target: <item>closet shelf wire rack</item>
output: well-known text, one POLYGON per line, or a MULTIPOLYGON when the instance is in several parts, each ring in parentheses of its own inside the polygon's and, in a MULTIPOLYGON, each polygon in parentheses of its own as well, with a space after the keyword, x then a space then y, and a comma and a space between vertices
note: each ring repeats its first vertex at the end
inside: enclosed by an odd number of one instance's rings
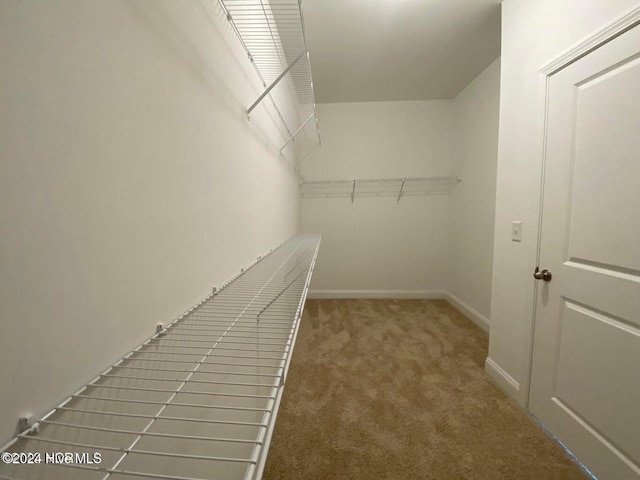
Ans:
POLYGON ((445 195, 451 192, 454 186, 462 181, 460 177, 454 176, 431 176, 427 177, 370 178, 314 180, 304 180, 300 182, 301 198, 351 198, 352 204, 357 197, 394 197, 398 203, 405 196, 432 195, 445 195))
POLYGON ((261 478, 320 242, 319 235, 297 235, 241 273, 166 326, 159 325, 155 334, 35 423, 29 426, 1 449, 4 461, 0 465, 0 479, 21 480, 121 480, 131 478, 170 480, 257 480, 261 478))
POLYGON ((293 134, 280 114, 291 138, 281 148, 280 153, 302 131, 307 139, 316 140, 317 145, 321 143, 316 111, 314 89, 301 0, 218 0, 227 18, 259 75, 265 90, 252 105, 248 107, 248 115, 267 96, 271 96, 272 89, 282 84, 294 101, 298 125, 293 134))

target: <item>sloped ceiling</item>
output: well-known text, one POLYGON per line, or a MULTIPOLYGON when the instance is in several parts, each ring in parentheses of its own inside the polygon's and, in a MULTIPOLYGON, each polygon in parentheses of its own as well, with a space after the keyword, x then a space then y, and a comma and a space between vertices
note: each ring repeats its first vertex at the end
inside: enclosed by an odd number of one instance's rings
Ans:
POLYGON ((500 55, 500 0, 303 0, 308 49, 310 54, 316 101, 320 103, 446 99, 452 98, 485 68, 500 55))

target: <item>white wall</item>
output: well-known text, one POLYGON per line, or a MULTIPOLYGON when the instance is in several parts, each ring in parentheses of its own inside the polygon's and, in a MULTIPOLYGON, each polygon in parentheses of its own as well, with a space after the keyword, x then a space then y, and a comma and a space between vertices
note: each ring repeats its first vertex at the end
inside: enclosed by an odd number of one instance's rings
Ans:
POLYGON ((526 0, 505 0, 502 5, 502 58, 500 114, 492 296, 491 309, 491 335, 487 369, 506 390, 522 404, 526 404, 528 393, 534 281, 531 275, 536 265, 537 225, 539 214, 543 102, 542 95, 543 89, 540 68, 586 37, 639 4, 638 0, 540 0, 533 2, 526 0), (515 243, 510 241, 510 227, 513 220, 522 220, 522 243, 515 243))
MULTIPOLYGON (((403 197, 399 204, 391 197, 357 198, 352 206, 350 199, 305 198, 302 202, 302 230, 309 233, 323 233, 323 241, 310 289, 316 293, 327 290, 410 291, 417 292, 440 291, 446 286, 449 196, 403 197)), ((453 131, 453 106, 451 101, 425 101, 421 102, 393 102, 321 104, 318 109, 323 145, 303 162, 302 172, 306 179, 337 179, 446 175, 451 174, 453 131)))
POLYGON ((299 226, 298 186, 289 161, 280 159, 277 153, 287 136, 275 113, 262 105, 248 123, 244 111, 261 92, 256 75, 214 1, 158 0, 88 2, 80 0, 0 1, 0 6, 0 266, 0 298, 2 326, 0 337, 0 444, 12 436, 18 415, 28 410, 39 416, 154 332, 155 323, 171 320, 272 247, 296 233, 299 226))
POLYGON ((451 204, 449 246, 448 293, 459 303, 482 321, 489 323, 490 314, 495 204, 496 168, 497 158, 500 62, 498 58, 454 98, 454 117, 456 132, 456 141, 454 145, 454 173, 464 180, 451 192, 451 204))
POLYGON ((460 175, 463 179, 448 196, 403 197, 399 204, 392 198, 357 198, 352 206, 349 199, 304 198, 302 202, 302 230, 323 233, 323 242, 311 287, 311 294, 318 296, 352 295, 427 296, 446 297, 484 328, 488 328, 490 313, 497 145, 500 61, 496 60, 452 100, 412 102, 395 102, 323 104, 317 106, 324 145, 303 161, 302 172, 306 179, 336 179, 444 175, 460 175))

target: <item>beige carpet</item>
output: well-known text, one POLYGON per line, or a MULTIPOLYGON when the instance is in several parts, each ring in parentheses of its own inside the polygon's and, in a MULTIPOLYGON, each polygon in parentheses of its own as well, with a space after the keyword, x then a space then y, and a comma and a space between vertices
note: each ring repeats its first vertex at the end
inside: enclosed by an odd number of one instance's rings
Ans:
POLYGON ((527 414, 498 389, 484 371, 488 336, 444 301, 408 300, 309 300, 306 306, 263 478, 267 480, 409 479, 564 480, 583 480, 588 478, 554 441, 543 432, 527 414))

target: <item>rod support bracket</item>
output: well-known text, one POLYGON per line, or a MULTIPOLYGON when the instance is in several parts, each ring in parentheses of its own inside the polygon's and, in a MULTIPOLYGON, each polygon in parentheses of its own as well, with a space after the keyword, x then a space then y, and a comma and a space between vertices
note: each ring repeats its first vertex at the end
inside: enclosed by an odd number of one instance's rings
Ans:
POLYGON ((286 143, 282 146, 279 152, 279 155, 282 156, 282 153, 286 146, 290 144, 291 142, 295 142, 295 138, 301 130, 305 127, 308 122, 314 118, 315 118, 315 113, 312 113, 302 124, 296 131, 297 132, 293 133, 286 143))
POLYGON ((406 177, 402 179, 402 182, 401 186, 400 191, 397 198, 397 203, 399 203, 402 196, 404 187, 406 182, 406 177))

